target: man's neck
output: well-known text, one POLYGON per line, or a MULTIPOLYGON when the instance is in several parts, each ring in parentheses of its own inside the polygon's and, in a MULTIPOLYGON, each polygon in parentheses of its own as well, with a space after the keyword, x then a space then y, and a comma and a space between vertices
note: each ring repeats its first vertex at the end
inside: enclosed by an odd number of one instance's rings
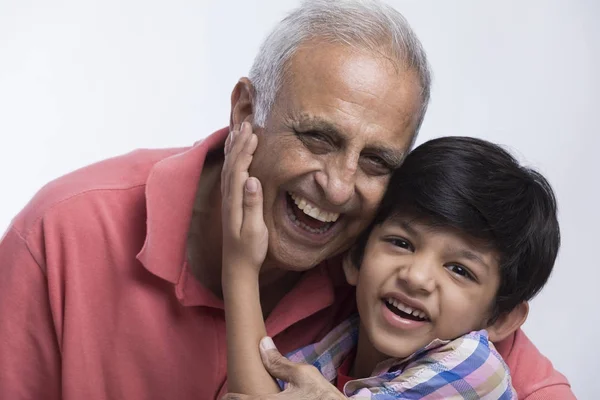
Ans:
MULTIPOLYGON (((201 175, 197 190, 187 243, 188 260, 193 275, 208 289, 219 298, 222 298, 221 274, 222 268, 222 226, 220 177, 224 159, 221 151, 208 153, 201 175)), ((274 263, 267 260, 259 279, 259 283, 261 290, 261 303, 264 316, 268 315, 285 294, 290 291, 300 278, 301 274, 280 269, 274 263)))
POLYGON ((223 155, 214 151, 207 154, 198 185, 186 245, 187 258, 193 276, 200 281, 203 285, 220 298, 222 298, 221 281, 221 261, 222 243, 220 175, 224 160, 223 155))

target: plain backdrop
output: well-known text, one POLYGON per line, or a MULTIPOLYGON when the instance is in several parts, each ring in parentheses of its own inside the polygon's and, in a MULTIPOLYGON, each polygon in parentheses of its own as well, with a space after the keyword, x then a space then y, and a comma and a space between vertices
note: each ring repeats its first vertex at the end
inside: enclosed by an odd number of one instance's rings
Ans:
MULTIPOLYGON (((91 162, 139 148, 188 145, 228 123, 230 92, 239 77, 246 75, 263 36, 297 1, 73 0, 0 0, 0 231, 4 231, 12 219, 40 187, 48 181, 91 162)), ((435 74, 431 105, 418 142, 442 135, 467 135, 485 138, 505 145, 546 175, 555 188, 559 203, 563 242, 556 268, 547 287, 532 303, 530 318, 523 329, 538 346, 570 380, 578 398, 593 399, 595 369, 600 354, 598 341, 600 314, 596 307, 600 299, 598 251, 600 247, 599 175, 600 91, 600 2, 593 0, 453 0, 388 1, 407 17, 426 48, 435 74)))

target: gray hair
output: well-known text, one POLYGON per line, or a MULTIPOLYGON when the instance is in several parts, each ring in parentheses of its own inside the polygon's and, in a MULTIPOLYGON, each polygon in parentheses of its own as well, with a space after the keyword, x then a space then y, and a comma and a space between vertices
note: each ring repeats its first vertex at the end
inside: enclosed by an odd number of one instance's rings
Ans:
POLYGON ((430 97, 431 75, 425 52, 419 40, 404 17, 392 7, 376 0, 306 0, 279 23, 264 41, 255 59, 249 75, 255 89, 254 122, 257 126, 263 127, 282 85, 287 62, 304 42, 313 39, 359 47, 367 50, 380 51, 384 49, 393 59, 401 62, 403 66, 413 70, 418 74, 421 88, 421 107, 417 127, 415 133, 419 130, 425 114, 430 97))

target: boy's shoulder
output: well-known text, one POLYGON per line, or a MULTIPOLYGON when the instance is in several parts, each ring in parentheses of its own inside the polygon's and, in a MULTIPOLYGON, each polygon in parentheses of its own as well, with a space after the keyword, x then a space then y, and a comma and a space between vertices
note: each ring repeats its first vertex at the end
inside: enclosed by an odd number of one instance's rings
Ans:
POLYGON ((286 355, 289 360, 294 362, 311 364, 318 368, 323 376, 331 382, 335 380, 338 368, 357 345, 358 337, 359 320, 358 313, 354 315, 342 322, 331 331, 321 340, 303 347, 286 355))
POLYGON ((404 360, 390 360, 379 365, 374 373, 374 377, 356 380, 347 383, 344 389, 345 395, 368 399, 391 398, 404 398, 410 395, 417 399, 433 393, 445 398, 517 399, 516 393, 513 389, 509 371, 507 366, 489 339, 486 330, 469 333, 451 341, 435 340, 423 349, 404 360))
MULTIPOLYGON (((517 395, 513 387, 508 367, 488 337, 487 331, 482 330, 468 333, 454 340, 434 340, 429 345, 404 359, 389 359, 379 364, 371 377, 349 381, 344 387, 344 395, 359 399, 378 399, 405 398, 410 395, 417 400, 428 394, 436 394, 444 398, 516 399, 517 395)), ((286 355, 291 361, 312 364, 331 382, 335 381, 339 367, 357 344, 359 317, 355 315, 339 325, 320 341, 306 346, 286 355)), ((286 387, 283 382, 279 382, 282 389, 286 387)))

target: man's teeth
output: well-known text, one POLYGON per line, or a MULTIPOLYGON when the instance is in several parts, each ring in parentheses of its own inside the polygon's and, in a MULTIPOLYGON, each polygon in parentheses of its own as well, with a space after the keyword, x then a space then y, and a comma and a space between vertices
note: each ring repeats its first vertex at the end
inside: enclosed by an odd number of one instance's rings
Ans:
POLYGON ((408 306, 403 303, 402 303, 396 299, 391 298, 387 298, 386 301, 389 304, 395 307, 401 311, 408 314, 411 314, 416 317, 424 320, 428 319, 426 314, 422 311, 408 306))
POLYGON ((315 205, 309 202, 305 199, 297 195, 289 193, 297 207, 301 210, 307 215, 322 222, 335 222, 339 218, 340 214, 338 213, 329 212, 322 210, 315 205))

